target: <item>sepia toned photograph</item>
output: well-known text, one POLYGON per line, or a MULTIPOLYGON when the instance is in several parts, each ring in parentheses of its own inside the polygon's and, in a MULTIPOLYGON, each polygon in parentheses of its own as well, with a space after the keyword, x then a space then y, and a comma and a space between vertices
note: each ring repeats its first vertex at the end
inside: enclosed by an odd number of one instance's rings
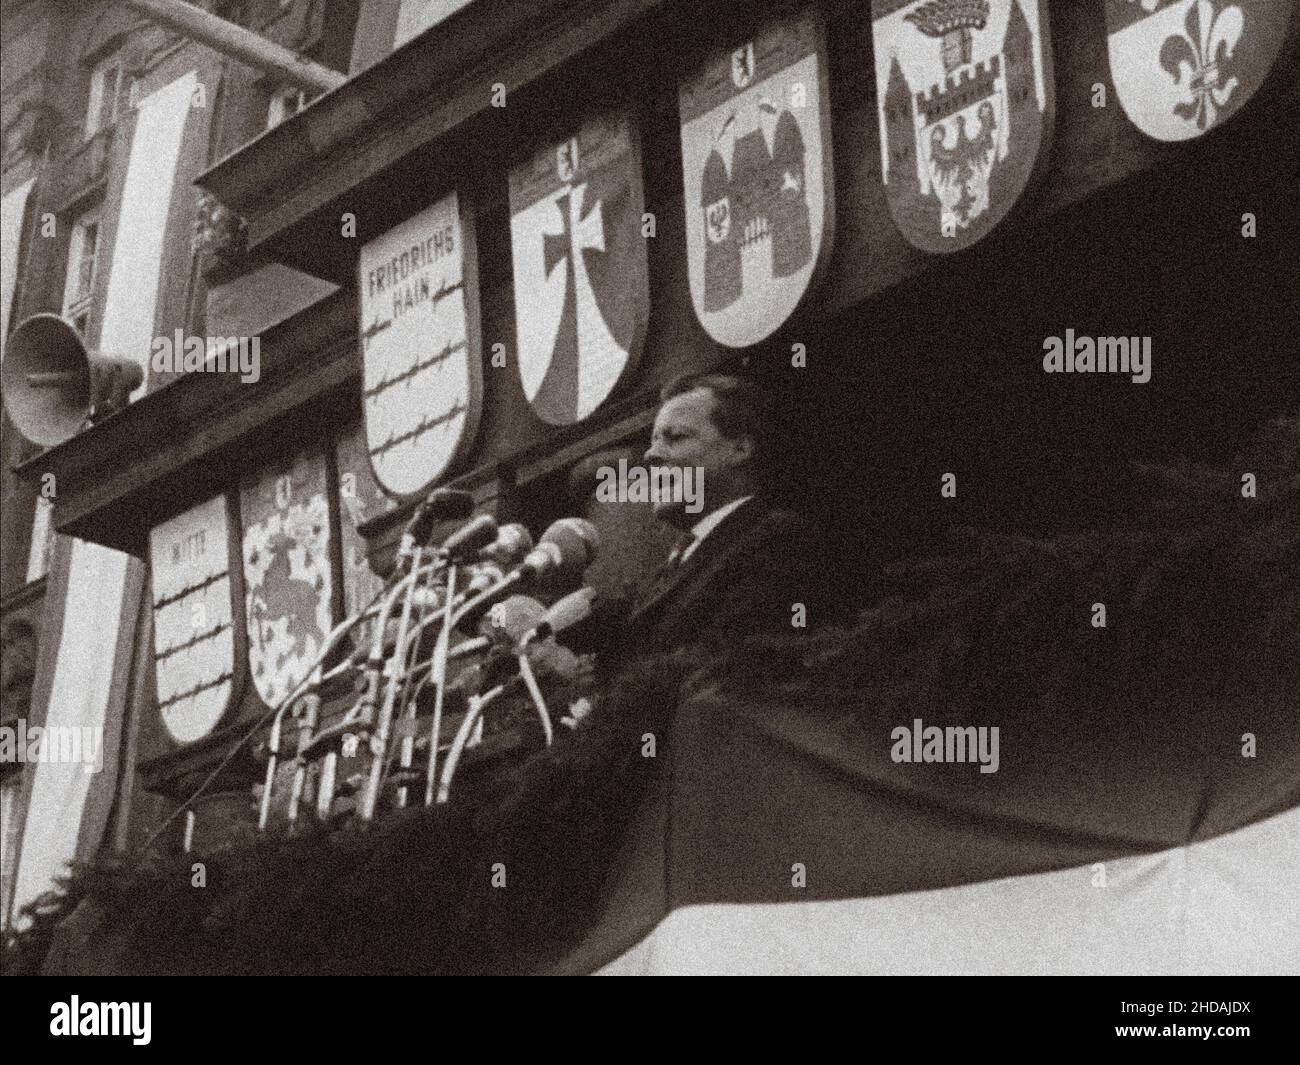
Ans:
MULTIPOLYGON (((1101 988, 1073 1017, 1109 1040, 1246 1038, 1284 1020, 1227 978, 1300 975, 1300 11, 1280 0, 3 0, 0 556, 0 877, 4 975, 42 977, 38 1035, 164 1046, 178 1014, 156 976, 743 975, 1144 978, 1101 988)), ((967 1000, 968 981, 925 994, 967 1000)))

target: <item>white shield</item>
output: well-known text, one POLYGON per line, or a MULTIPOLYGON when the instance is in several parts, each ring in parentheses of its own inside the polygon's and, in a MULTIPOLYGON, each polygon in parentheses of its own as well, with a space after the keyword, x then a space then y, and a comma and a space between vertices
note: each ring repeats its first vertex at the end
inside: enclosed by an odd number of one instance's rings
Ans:
POLYGON ((1044 159, 1053 116, 1051 58, 1043 0, 872 0, 873 32, 882 173, 892 219, 910 243, 930 253, 948 253, 971 246, 997 225, 1023 193, 1044 159))
POLYGON ((477 272, 473 246, 473 226, 455 192, 361 248, 359 294, 363 363, 363 418, 369 458, 377 481, 388 492, 400 498, 422 493, 466 454, 476 429, 481 405, 477 272))
POLYGON ((800 14, 766 23, 750 42, 718 52, 679 87, 689 282, 697 317, 711 337, 729 347, 746 347, 766 339, 788 319, 811 289, 827 255, 834 224, 824 28, 813 7, 800 14))
POLYGON ((634 367, 647 326, 649 301, 647 243, 641 231, 644 206, 639 145, 635 129, 626 113, 617 112, 586 119, 576 135, 555 146, 545 146, 510 172, 511 233, 519 370, 523 391, 537 416, 549 424, 571 424, 590 416, 634 367))
POLYGON ((168 736, 180 743, 191 743, 208 735, 226 712, 231 697, 235 659, 235 643, 229 570, 229 530, 226 498, 219 495, 153 528, 150 535, 150 565, 158 709, 168 736))
POLYGON ((290 462, 273 466, 242 486, 243 561, 250 671, 258 692, 269 707, 278 705, 308 672, 317 659, 333 622, 333 589, 325 459, 320 453, 303 453, 290 462))
POLYGON ((1221 124, 1245 104, 1263 82, 1278 55, 1285 38, 1293 0, 1107 0, 1109 62, 1117 96, 1126 115, 1145 134, 1161 141, 1178 141, 1196 137, 1221 124))

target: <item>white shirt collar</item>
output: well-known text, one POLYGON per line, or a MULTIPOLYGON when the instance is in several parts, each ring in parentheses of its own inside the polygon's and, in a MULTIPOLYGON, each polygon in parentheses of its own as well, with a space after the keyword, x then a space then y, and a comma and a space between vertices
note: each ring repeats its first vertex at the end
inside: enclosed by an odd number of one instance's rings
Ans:
POLYGON ((682 554, 680 561, 685 562, 707 536, 726 518, 746 502, 754 497, 747 494, 716 509, 705 516, 694 525, 691 530, 694 539, 682 554))

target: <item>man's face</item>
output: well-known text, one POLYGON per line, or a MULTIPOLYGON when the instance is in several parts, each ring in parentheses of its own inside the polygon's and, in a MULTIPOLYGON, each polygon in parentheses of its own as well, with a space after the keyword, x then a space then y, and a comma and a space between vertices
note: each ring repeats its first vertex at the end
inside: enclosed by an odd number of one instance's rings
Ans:
MULTIPOLYGON (((647 465, 697 469, 702 472, 704 500, 702 513, 707 513, 731 499, 742 466, 749 458, 752 446, 748 438, 730 439, 721 434, 711 417, 715 401, 709 389, 697 388, 667 400, 656 414, 650 446, 643 458, 647 465)), ((683 501, 664 500, 653 504, 656 518, 681 528, 688 528, 701 516, 686 514, 683 501)))

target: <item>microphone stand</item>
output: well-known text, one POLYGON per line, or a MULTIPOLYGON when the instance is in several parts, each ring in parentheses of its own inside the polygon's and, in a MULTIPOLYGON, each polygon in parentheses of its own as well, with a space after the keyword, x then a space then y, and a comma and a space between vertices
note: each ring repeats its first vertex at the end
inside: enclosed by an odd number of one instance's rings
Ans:
POLYGON ((275 774, 278 767, 284 715, 299 696, 299 691, 318 678, 318 671, 324 660, 335 647, 339 639, 373 612, 373 603, 365 610, 339 623, 328 636, 320 652, 302 681, 293 688, 281 702, 275 712, 268 740, 268 759, 262 798, 259 811, 258 830, 263 832, 267 827, 275 774))
POLYGON ((527 655, 533 633, 525 634, 516 654, 520 675, 529 693, 542 725, 546 746, 551 746, 553 741, 553 729, 548 709, 527 655))
POLYGON ((376 629, 376 638, 369 664, 368 695, 372 698, 377 692, 377 666, 382 657, 383 633, 389 612, 398 592, 405 586, 405 592, 395 644, 395 653, 384 666, 389 680, 371 744, 372 760, 359 811, 362 820, 368 822, 374 819, 381 787, 399 682, 403 671, 399 659, 404 659, 406 642, 415 590, 424 547, 417 544, 413 549, 411 570, 385 602, 376 629))
POLYGON ((455 609, 454 585, 455 569, 454 564, 449 570, 446 601, 444 606, 442 623, 437 637, 430 667, 430 672, 435 685, 433 714, 430 729, 430 744, 424 803, 427 807, 432 803, 442 716, 450 639, 450 635, 458 619, 455 609))
MULTIPOLYGON (((401 741, 400 768, 408 771, 413 764, 415 740, 415 722, 417 715, 416 699, 411 697, 406 711, 407 725, 401 741)), ((457 569, 456 562, 448 560, 445 585, 444 624, 449 616, 455 596, 457 569)), ((410 636, 412 648, 401 655, 405 663, 411 656, 412 649, 418 654, 418 641, 428 621, 423 618, 417 623, 410 636)), ((437 721, 441 712, 443 697, 443 686, 440 682, 435 688, 434 723, 433 732, 435 743, 438 730, 437 721)), ((408 788, 404 783, 397 792, 397 806, 406 807, 408 799, 408 788)))
POLYGON ((512 681, 506 681, 483 693, 470 696, 467 712, 450 747, 437 790, 437 802, 444 805, 448 800, 452 778, 475 725, 481 718, 484 708, 508 688, 512 681))

